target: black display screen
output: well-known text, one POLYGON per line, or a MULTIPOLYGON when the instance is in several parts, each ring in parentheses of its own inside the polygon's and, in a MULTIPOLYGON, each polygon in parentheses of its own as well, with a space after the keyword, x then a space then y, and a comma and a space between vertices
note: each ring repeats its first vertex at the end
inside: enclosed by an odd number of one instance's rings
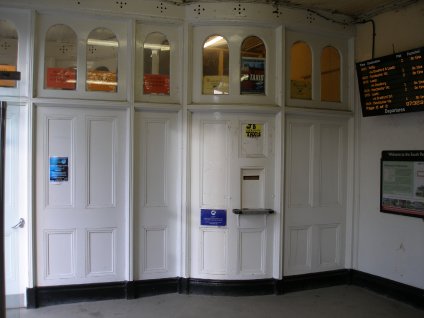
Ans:
POLYGON ((357 75, 363 116, 371 116, 393 114, 418 111, 424 111, 424 47, 415 49, 390 55, 375 59, 362 62, 356 64, 357 75))

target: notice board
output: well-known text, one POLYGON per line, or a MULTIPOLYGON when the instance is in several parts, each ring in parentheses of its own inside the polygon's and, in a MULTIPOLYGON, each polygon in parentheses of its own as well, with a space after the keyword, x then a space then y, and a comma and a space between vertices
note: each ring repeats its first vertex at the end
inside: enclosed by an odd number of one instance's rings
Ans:
POLYGON ((424 150, 410 150, 406 151, 383 151, 381 159, 381 183, 380 212, 392 213, 416 217, 424 218, 424 150))

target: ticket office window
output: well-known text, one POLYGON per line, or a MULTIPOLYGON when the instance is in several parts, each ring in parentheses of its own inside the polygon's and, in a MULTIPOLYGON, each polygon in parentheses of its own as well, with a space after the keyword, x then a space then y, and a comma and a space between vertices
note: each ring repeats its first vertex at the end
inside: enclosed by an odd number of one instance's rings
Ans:
MULTIPOLYGON (((18 55, 18 34, 16 29, 14 25, 10 22, 6 20, 0 20, 0 71, 17 71, 18 55)), ((0 80, 0 87, 9 88, 15 88, 17 85, 17 81, 13 80, 0 80)))
POLYGON ((86 51, 86 71, 86 91, 117 92, 118 84, 118 59, 119 43, 115 34, 107 28, 100 27, 95 29, 90 32, 87 40, 86 51))
MULTIPOLYGON (((166 105, 179 108, 181 104, 181 99, 183 83, 182 77, 183 53, 182 55, 183 43, 183 26, 178 23, 159 23, 140 21, 136 23, 136 55, 134 87, 135 101, 139 102, 166 105)), ((142 107, 142 104, 136 106, 142 107)))
POLYGON ((222 35, 211 35, 203 42, 203 52, 202 59, 203 63, 202 90, 202 95, 224 95, 229 94, 229 49, 227 41, 222 35))
POLYGON ((143 45, 143 90, 143 94, 148 95, 170 95, 170 44, 166 36, 160 32, 151 32, 146 38, 143 45))
POLYGON ((76 98, 102 100, 124 100, 128 98, 126 87, 127 79, 127 63, 132 53, 128 48, 128 22, 118 19, 84 16, 39 14, 37 18, 37 30, 40 41, 37 67, 38 79, 35 92, 37 97, 58 98, 76 98))
POLYGON ((77 36, 74 30, 70 27, 64 24, 57 24, 50 27, 47 32, 45 38, 44 75, 44 88, 50 90, 76 90, 77 74, 77 36))
POLYGON ((321 101, 328 102, 341 102, 340 71, 340 56, 339 51, 335 48, 331 46, 327 46, 322 49, 321 55, 320 67, 321 73, 321 101))
POLYGON ((208 25, 204 26, 195 26, 192 33, 193 39, 192 55, 193 65, 192 72, 193 76, 192 87, 192 100, 194 107, 204 107, 199 105, 220 104, 226 106, 243 104, 260 106, 271 105, 276 105, 278 97, 275 93, 275 88, 280 79, 276 75, 279 68, 283 68, 280 61, 276 63, 276 45, 275 41, 276 29, 265 27, 254 27, 234 25, 208 25))
POLYGON ((291 72, 290 77, 290 95, 292 99, 312 100, 312 54, 310 46, 306 42, 300 41, 294 43, 291 47, 291 55, 290 68, 291 72))
POLYGON ((242 41, 240 52, 240 94, 250 94, 265 95, 265 83, 266 75, 265 77, 266 57, 266 48, 264 43, 258 36, 249 36, 242 41))
POLYGON ((287 32, 287 56, 286 64, 288 67, 287 77, 291 80, 286 82, 287 98, 287 105, 295 107, 335 110, 350 110, 351 106, 348 101, 348 86, 349 80, 347 72, 347 59, 343 57, 349 56, 349 37, 339 37, 319 36, 315 33, 287 32))

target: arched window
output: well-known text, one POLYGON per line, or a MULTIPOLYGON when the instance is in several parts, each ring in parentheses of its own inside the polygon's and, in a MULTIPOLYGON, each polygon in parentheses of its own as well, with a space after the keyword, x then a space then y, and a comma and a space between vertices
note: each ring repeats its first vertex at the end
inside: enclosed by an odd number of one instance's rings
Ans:
POLYGON ((291 72, 290 79, 291 83, 290 94, 291 98, 296 99, 306 99, 310 100, 312 97, 312 57, 311 50, 308 44, 304 42, 297 42, 292 45, 291 52, 291 72))
POLYGON ((340 102, 340 56, 339 51, 335 48, 331 46, 327 46, 322 50, 320 66, 321 68, 321 101, 340 102))
MULTIPOLYGON (((16 30, 13 24, 5 20, 0 20, 0 71, 17 71, 18 42, 18 35, 16 30)), ((16 80, 0 80, 0 87, 16 87, 16 80)))
POLYGON ((240 94, 265 94, 265 76, 266 54, 266 48, 263 41, 259 37, 253 36, 248 37, 242 42, 240 56, 240 63, 241 67, 240 72, 240 94))
POLYGON ((166 36, 159 32, 154 32, 149 34, 146 38, 143 47, 144 55, 143 68, 144 72, 143 81, 143 94, 151 94, 170 95, 170 47, 169 42, 166 36))
POLYGON ((67 90, 76 90, 77 68, 77 38, 76 34, 69 26, 62 24, 58 24, 49 28, 46 34, 45 43, 45 55, 44 86, 46 89, 67 90))
POLYGON ((107 28, 100 27, 91 31, 88 37, 87 42, 86 57, 87 55, 87 68, 86 91, 117 92, 118 72, 118 55, 119 43, 115 34, 107 28))
POLYGON ((212 35, 205 40, 203 46, 203 79, 202 94, 207 95, 212 95, 229 94, 229 89, 228 85, 229 81, 229 50, 227 42, 221 35, 212 35))

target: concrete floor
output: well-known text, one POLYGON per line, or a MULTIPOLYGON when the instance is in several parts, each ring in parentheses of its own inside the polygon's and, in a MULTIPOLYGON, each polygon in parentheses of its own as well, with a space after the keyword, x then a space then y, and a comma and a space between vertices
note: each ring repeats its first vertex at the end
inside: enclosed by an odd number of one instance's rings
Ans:
POLYGON ((281 295, 238 297, 170 294, 141 298, 134 300, 117 300, 90 302, 52 306, 35 309, 25 309, 9 311, 7 318, 17 317, 26 318, 68 318, 72 317, 85 318, 164 318, 168 317, 177 318, 223 318, 227 317, 236 318, 271 318, 275 317, 284 318, 334 317, 351 318, 393 318, 424 318, 424 310, 419 309, 375 293, 361 287, 345 285, 298 292, 281 295))

